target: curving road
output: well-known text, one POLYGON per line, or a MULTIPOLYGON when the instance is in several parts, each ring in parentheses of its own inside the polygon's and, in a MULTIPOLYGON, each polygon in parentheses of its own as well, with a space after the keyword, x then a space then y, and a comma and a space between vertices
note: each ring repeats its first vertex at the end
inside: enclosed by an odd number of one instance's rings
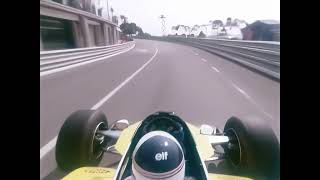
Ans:
POLYGON ((204 123, 217 126, 222 129, 227 119, 232 116, 243 117, 249 115, 255 115, 263 118, 268 121, 280 140, 280 83, 270 79, 224 59, 204 51, 194 48, 177 44, 146 40, 136 40, 135 48, 125 53, 100 61, 40 77, 40 124, 40 162, 41 166, 40 179, 56 179, 63 174, 56 167, 54 156, 55 139, 62 124, 66 117, 75 110, 92 108, 102 110, 107 116, 110 123, 120 119, 127 119, 132 122, 142 120, 148 115, 158 110, 174 111, 186 121, 199 125, 204 123))

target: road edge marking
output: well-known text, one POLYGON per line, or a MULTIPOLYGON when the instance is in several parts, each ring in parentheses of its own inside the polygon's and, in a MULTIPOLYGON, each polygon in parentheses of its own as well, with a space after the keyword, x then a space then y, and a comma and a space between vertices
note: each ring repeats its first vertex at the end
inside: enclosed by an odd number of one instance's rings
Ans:
POLYGON ((200 59, 204 62, 207 62, 207 60, 203 58, 200 59))
POLYGON ((211 69, 215 70, 216 72, 220 72, 216 67, 212 66, 211 65, 211 69))
POLYGON ((132 79, 148 65, 156 56, 158 52, 158 48, 156 48, 156 51, 154 55, 142 66, 130 76, 124 81, 113 90, 107 94, 107 95, 91 108, 93 110, 95 110, 102 106, 103 104, 115 94, 125 85, 132 79))
POLYGON ((54 148, 52 147, 55 147, 57 139, 58 136, 56 136, 45 145, 40 149, 40 160, 49 152, 54 148))

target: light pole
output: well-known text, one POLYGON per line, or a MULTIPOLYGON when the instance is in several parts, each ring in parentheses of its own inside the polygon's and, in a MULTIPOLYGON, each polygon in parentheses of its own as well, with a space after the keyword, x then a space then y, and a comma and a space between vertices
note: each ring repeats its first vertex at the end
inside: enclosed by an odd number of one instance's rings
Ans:
POLYGON ((165 18, 167 18, 163 15, 159 15, 161 16, 159 18, 161 19, 162 27, 162 31, 164 37, 165 35, 166 28, 165 23, 165 18))

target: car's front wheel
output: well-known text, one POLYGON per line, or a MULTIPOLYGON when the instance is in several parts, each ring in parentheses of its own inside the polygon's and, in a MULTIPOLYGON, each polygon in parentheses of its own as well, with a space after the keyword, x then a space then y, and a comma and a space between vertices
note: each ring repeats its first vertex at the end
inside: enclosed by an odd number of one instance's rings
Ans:
POLYGON ((250 117, 244 120, 235 117, 231 117, 226 123, 224 129, 224 134, 229 137, 229 143, 223 147, 228 158, 230 159, 234 167, 242 172, 245 172, 260 179, 260 178, 265 179, 263 178, 279 179, 280 163, 280 144, 276 136, 273 131, 265 122, 258 118, 254 117, 250 117))
POLYGON ((108 124, 106 116, 102 112, 93 110, 78 110, 70 115, 66 120, 60 130, 57 141, 56 146, 56 160, 58 165, 61 169, 69 171, 83 166, 96 165, 100 162, 103 156, 103 151, 101 146, 104 142, 104 137, 96 133, 99 130, 104 130, 108 128, 108 124))

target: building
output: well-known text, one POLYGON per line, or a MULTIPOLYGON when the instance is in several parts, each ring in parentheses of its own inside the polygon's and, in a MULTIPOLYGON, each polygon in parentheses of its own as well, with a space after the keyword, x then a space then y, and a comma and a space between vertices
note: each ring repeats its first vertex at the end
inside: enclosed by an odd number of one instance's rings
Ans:
POLYGON ((270 41, 280 41, 280 23, 279 21, 271 20, 258 20, 253 23, 242 29, 242 33, 244 34, 244 40, 251 40, 270 41))
POLYGON ((181 36, 186 36, 188 33, 186 27, 187 26, 182 25, 179 25, 172 27, 171 31, 172 29, 172 35, 181 36))
POLYGON ((78 48, 98 46, 103 46, 115 44, 119 42, 119 29, 118 24, 96 14, 102 14, 100 9, 99 11, 95 8, 94 1, 82 0, 57 0, 53 1, 47 0, 40 0, 40 50, 52 50, 59 49, 78 48))

